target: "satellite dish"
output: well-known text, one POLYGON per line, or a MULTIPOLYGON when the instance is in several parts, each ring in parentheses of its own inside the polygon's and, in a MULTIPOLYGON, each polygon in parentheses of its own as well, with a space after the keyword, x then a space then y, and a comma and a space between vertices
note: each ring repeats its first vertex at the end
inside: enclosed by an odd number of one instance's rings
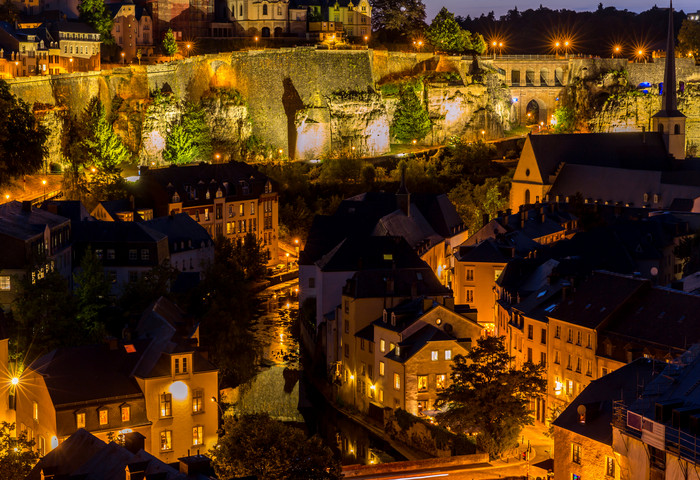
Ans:
POLYGON ((658 268, 656 267, 652 267, 650 270, 651 275, 653 276, 657 276, 658 274, 658 268))

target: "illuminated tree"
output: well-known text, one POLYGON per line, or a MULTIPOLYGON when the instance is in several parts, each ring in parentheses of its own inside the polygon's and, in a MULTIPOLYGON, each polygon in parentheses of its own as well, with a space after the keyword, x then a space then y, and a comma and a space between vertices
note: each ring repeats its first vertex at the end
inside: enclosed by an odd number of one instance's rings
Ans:
POLYGON ((374 30, 385 30, 402 35, 409 36, 414 35, 419 32, 424 28, 425 12, 425 6, 422 0, 374 0, 372 3, 372 26, 374 30))
POLYGON ((44 156, 46 152, 45 145, 48 133, 47 129, 39 124, 27 104, 13 95, 10 91, 8 84, 0 79, 0 132, 0 181, 0 185, 5 184, 12 179, 22 175, 33 174, 42 167, 44 156))
POLYGON ((469 31, 464 30, 457 22, 453 14, 443 7, 434 19, 426 31, 425 37, 436 50, 449 53, 454 53, 458 54, 467 51, 473 51, 481 55, 486 50, 486 45, 483 37, 479 34, 472 35, 469 31))
POLYGON ((684 54, 691 53, 695 58, 697 62, 700 58, 700 22, 690 20, 686 18, 683 22, 678 36, 679 44, 679 50, 684 54))
POLYGON ((410 142, 413 140, 421 140, 431 131, 431 122, 428 113, 412 88, 402 88, 399 93, 399 101, 393 119, 391 127, 391 134, 401 142, 410 142))
POLYGON ((458 432, 478 432, 477 444, 494 458, 514 445, 524 425, 532 424, 531 412, 528 405, 532 397, 542 396, 546 388, 546 381, 543 377, 544 366, 526 362, 521 369, 510 367, 514 358, 508 354, 504 343, 505 337, 488 336, 477 340, 477 344, 466 356, 458 355, 454 358, 451 375, 452 384, 443 392, 438 395, 437 407, 448 406, 446 411, 437 415, 438 422, 458 432))
POLYGON ((189 164, 197 159, 197 149, 193 142, 192 136, 182 124, 178 123, 173 125, 167 138, 165 147, 163 151, 163 159, 167 162, 179 165, 189 164))
POLYGON ((231 416, 227 417, 224 426, 225 434, 219 439, 219 443, 209 452, 218 478, 231 478, 252 476, 260 480, 338 480, 342 476, 340 463, 329 448, 324 445, 319 437, 307 438, 303 431, 272 419, 266 414, 244 415, 238 420, 231 416))
POLYGON ((0 425, 0 477, 4 480, 21 480, 25 479, 39 458, 39 454, 34 448, 35 444, 34 440, 28 439, 26 431, 18 432, 16 436, 13 434, 16 428, 15 423, 2 422, 0 425))
POLYGON ((199 160, 201 161, 210 159, 212 154, 211 133, 206 118, 206 112, 198 105, 192 104, 188 104, 179 122, 171 126, 171 131, 166 140, 166 144, 163 154, 164 160, 170 163, 181 165, 190 163, 199 160))
POLYGON ((555 133, 570 133, 574 131, 576 118, 574 110, 570 107, 566 106, 561 106, 555 110, 554 114, 555 122, 555 133))
POLYGON ((115 42, 111 34, 113 23, 113 18, 111 12, 107 9, 103 0, 81 0, 78 6, 79 16, 80 20, 84 21, 94 28, 100 35, 101 42, 106 45, 113 45, 115 42))
POLYGON ((172 29, 168 29, 164 36, 162 43, 162 47, 165 54, 171 57, 175 55, 178 51, 178 46, 172 29))

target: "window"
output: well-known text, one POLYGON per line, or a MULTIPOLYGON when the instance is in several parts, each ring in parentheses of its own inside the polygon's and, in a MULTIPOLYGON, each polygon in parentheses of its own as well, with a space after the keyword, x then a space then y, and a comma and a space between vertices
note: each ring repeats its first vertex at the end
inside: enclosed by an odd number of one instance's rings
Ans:
POLYGON ((546 344, 547 332, 545 328, 542 328, 541 331, 541 344, 546 344))
POLYGON ((85 428, 85 424, 86 414, 82 412, 76 414, 76 428, 85 428))
POLYGON ((581 446, 580 444, 572 443, 572 462, 577 464, 581 464, 581 446))
POLYGON ((108 410, 106 409, 99 409, 98 412, 99 421, 99 425, 106 425, 109 423, 108 418, 108 410))
POLYGON ((573 343, 573 331, 570 327, 568 330, 568 335, 567 342, 569 343, 573 343))
POLYGON ((474 279, 474 269, 472 268, 467 268, 466 271, 466 281, 473 281, 474 279))
POLYGON ((11 288, 10 276, 0 276, 0 290, 7 291, 9 291, 11 288))
POLYGON ((253 215, 255 214, 255 204, 256 203, 252 202, 250 204, 250 214, 253 215))
POLYGON ((349 358, 349 346, 347 343, 343 345, 344 349, 344 356, 347 358, 349 358))
POLYGON ((546 365, 546 354, 545 352, 541 352, 540 357, 540 364, 542 365, 546 365))
POLYGON ((239 214, 240 216, 244 216, 245 214, 245 206, 242 202, 239 206, 239 214))
POLYGON ((465 291, 465 302, 470 303, 474 302, 474 289, 472 288, 467 288, 465 291))
POLYGON ((532 356, 533 358, 532 348, 528 347, 527 350, 527 361, 531 363, 532 363, 532 356))
POLYGON ((183 357, 182 360, 182 373, 187 373, 188 371, 188 359, 187 357, 183 357))
POLYGON ((555 330, 554 338, 560 338, 561 334, 561 327, 556 325, 555 330))
POLYGON ((587 337, 587 341, 586 348, 592 348, 591 339, 591 334, 588 334, 587 337))
POLYGON ((446 349, 445 352, 444 357, 446 361, 450 361, 452 358, 452 353, 450 349, 446 349))
POLYGON ((433 361, 437 361, 438 359, 438 352, 437 350, 433 350, 432 352, 431 350, 431 360, 433 361))
POLYGON ((380 361, 379 364, 379 374, 380 376, 384 376, 385 372, 385 365, 383 361, 380 361))
POLYGON ((605 367, 604 366, 601 370, 601 376, 604 376, 608 374, 608 369, 605 367))
POLYGON ((363 351, 365 350, 365 341, 364 339, 360 339, 360 350, 363 351))
POLYGON ((165 393, 160 395, 160 417, 168 417, 172 416, 172 395, 169 393, 165 393))
POLYGON ((161 431, 160 440, 160 451, 168 451, 172 450, 172 431, 168 430, 161 431))
POLYGON ((194 426, 193 429, 193 434, 192 445, 197 446, 197 445, 201 445, 203 442, 203 427, 201 426, 194 426))
POLYGON ((202 389, 194 389, 192 395, 192 413, 200 413, 203 411, 204 401, 204 395, 202 389))
POLYGON ((150 257, 149 254, 150 253, 148 249, 141 249, 141 259, 144 260, 149 260, 150 257))
POLYGON ((533 325, 528 325, 528 330, 527 337, 530 341, 531 340, 533 339, 534 329, 533 325))
POLYGON ((576 345, 579 345, 579 347, 582 343, 582 333, 583 332, 579 331, 577 333, 577 338, 576 345))
POLYGON ((45 455, 45 451, 46 447, 45 442, 45 437, 44 437, 40 435, 38 438, 39 442, 38 443, 39 456, 42 457, 45 455))
POLYGON ((610 457, 606 457, 606 476, 613 477, 615 477, 615 462, 614 458, 610 457))
POLYGON ((380 339, 380 352, 384 353, 386 350, 386 343, 384 339, 380 339))
POLYGON ((130 420, 130 406, 125 405, 121 407, 121 418, 122 422, 129 422, 130 420))
POLYGON ((418 378, 418 392, 427 392, 428 390, 428 376, 426 375, 419 375, 418 378))
POLYGON ((103 250, 101 249, 96 249, 95 251, 95 255, 98 259, 102 259, 103 257, 103 250))
POLYGON ((400 390, 401 386, 401 382, 400 377, 398 373, 394 373, 394 381, 393 383, 394 387, 396 390, 400 390))
POLYGON ((577 357, 576 370, 577 373, 581 373, 581 358, 577 357))
POLYGON ((115 250, 113 249, 108 249, 107 252, 107 259, 112 260, 116 259, 115 258, 115 250))
POLYGON ((572 369, 571 358, 571 354, 567 355, 567 369, 570 370, 572 369))
POLYGON ((344 331, 346 334, 349 333, 350 326, 349 321, 350 320, 346 320, 348 319, 344 320, 344 331))
POLYGON ((37 402, 33 402, 33 420, 38 422, 39 411, 38 410, 38 406, 37 402))
POLYGON ((174 374, 179 374, 180 372, 180 363, 179 358, 175 358, 174 361, 174 374))
POLYGON ((268 15, 268 7, 265 3, 265 5, 263 5, 263 8, 262 15, 268 15))
POLYGON ((436 374, 436 389, 438 390, 442 390, 445 388, 446 382, 446 375, 444 374, 436 374))
POLYGON ((587 365, 586 374, 587 376, 591 376, 592 374, 592 362, 589 360, 587 360, 587 365))

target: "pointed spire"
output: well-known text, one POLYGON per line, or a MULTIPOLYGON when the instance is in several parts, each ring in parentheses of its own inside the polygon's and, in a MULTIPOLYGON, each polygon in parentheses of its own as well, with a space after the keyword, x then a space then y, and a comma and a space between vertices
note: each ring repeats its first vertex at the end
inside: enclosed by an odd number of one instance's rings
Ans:
POLYGON ((671 114, 677 111, 676 86, 675 51, 675 45, 672 0, 670 0, 668 26, 664 80, 661 112, 671 114))
POLYGON ((401 194, 405 195, 409 193, 406 186, 405 178, 405 174, 407 166, 403 163, 401 170, 401 178, 399 188, 397 192, 397 194, 401 195, 401 194))

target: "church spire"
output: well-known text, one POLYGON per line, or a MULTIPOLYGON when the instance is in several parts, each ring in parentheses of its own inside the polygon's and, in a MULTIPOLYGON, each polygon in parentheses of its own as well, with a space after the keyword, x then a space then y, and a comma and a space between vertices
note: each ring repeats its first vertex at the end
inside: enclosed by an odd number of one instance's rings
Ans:
POLYGON ((674 116, 677 111, 676 86, 675 51, 674 25, 673 22, 673 11, 672 0, 670 0, 668 23, 668 30, 666 50, 665 68, 663 90, 662 105, 661 112, 665 113, 670 116, 674 116))

